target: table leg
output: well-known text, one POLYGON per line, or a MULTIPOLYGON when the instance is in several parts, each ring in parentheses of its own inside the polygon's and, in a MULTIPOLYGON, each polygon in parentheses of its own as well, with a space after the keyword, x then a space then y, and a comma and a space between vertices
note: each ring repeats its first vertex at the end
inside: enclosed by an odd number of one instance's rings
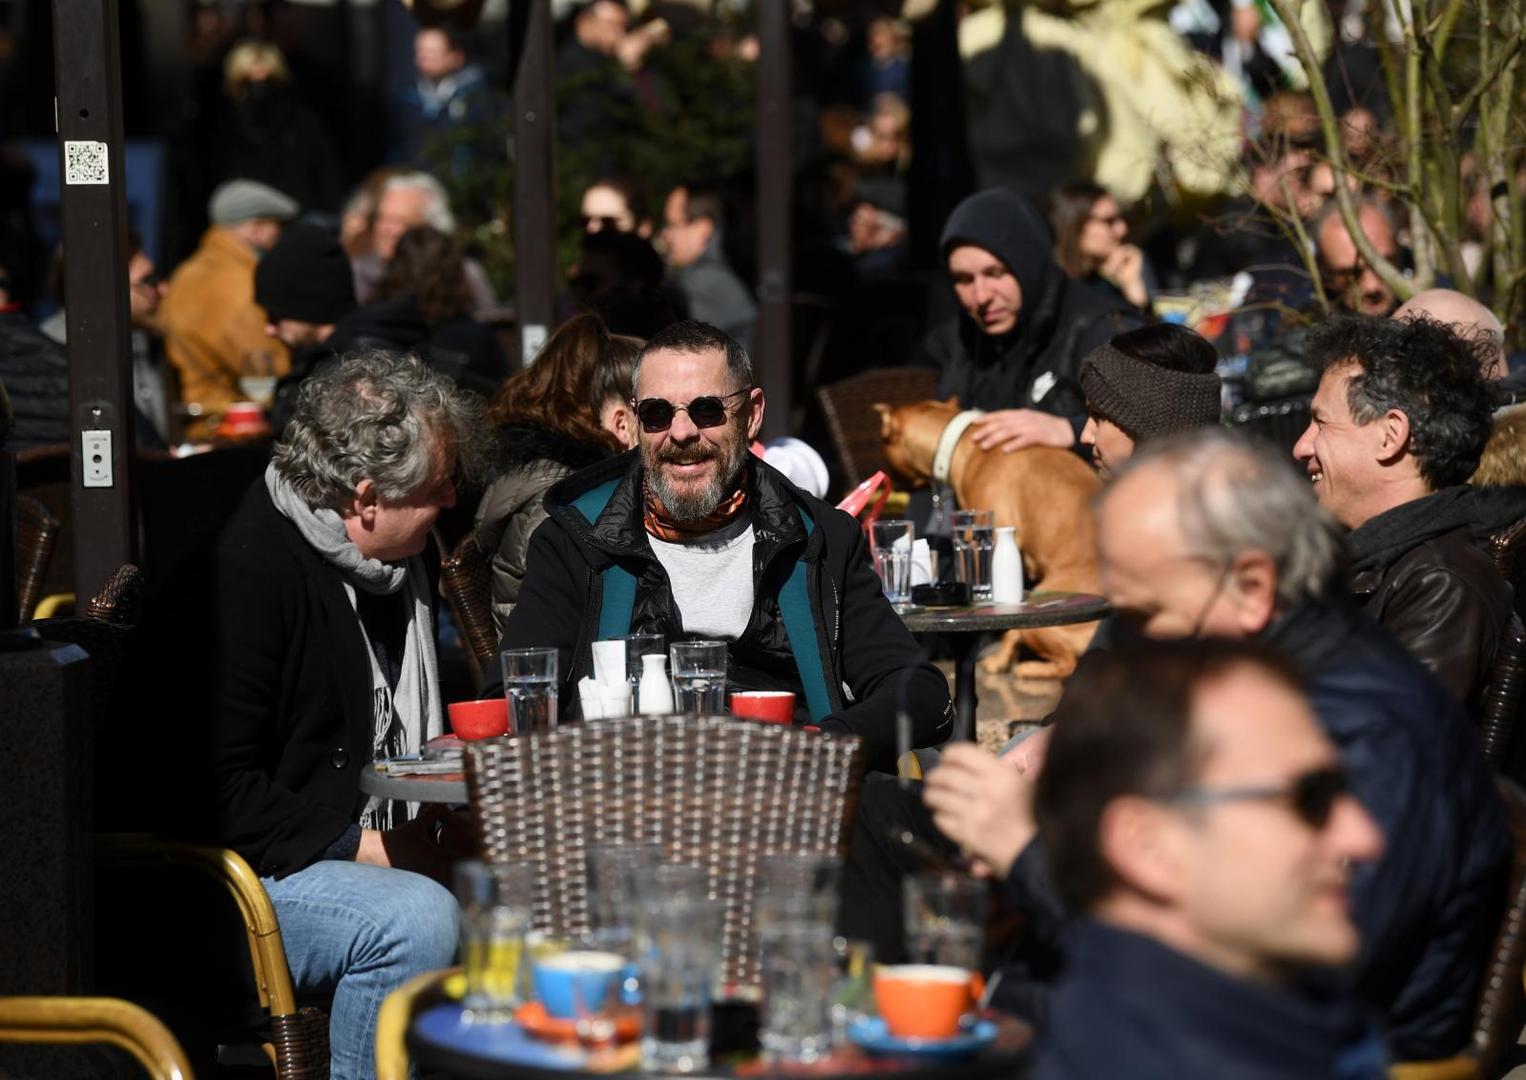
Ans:
POLYGON ((976 677, 976 668, 981 638, 979 634, 950 635, 952 648, 955 655, 955 722, 952 740, 974 741, 976 730, 975 722, 978 700, 976 677))

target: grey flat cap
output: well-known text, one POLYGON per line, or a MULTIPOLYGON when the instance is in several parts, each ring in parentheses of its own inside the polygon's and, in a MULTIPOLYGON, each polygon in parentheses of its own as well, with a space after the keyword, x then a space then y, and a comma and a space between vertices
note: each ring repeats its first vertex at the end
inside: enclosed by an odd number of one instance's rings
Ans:
POLYGON ((294 200, 276 189, 260 182, 246 179, 236 179, 224 182, 215 189, 209 201, 208 212, 211 222, 216 225, 233 225, 254 219, 267 218, 288 222, 297 216, 300 208, 294 200))

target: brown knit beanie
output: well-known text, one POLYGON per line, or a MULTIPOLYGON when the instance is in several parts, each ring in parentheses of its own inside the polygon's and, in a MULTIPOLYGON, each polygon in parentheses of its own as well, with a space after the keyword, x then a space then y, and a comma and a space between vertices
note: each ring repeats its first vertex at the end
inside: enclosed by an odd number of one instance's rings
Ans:
POLYGON ((1220 377, 1214 372, 1190 373, 1145 362, 1107 343, 1093 350, 1083 361, 1079 378, 1088 409, 1112 422, 1138 442, 1153 438, 1216 425, 1220 420, 1220 377))

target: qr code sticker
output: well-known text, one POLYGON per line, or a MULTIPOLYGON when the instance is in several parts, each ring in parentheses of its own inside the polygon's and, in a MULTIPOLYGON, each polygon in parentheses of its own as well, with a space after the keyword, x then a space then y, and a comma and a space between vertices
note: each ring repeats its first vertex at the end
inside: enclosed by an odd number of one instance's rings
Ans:
POLYGON ((109 184, 107 143, 98 141, 65 141, 65 184, 70 185, 102 185, 109 184))

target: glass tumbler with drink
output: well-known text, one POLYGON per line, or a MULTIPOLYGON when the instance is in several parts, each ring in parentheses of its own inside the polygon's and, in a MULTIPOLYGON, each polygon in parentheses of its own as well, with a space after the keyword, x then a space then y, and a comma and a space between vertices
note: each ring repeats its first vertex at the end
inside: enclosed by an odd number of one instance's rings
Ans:
POLYGON ((558 651, 554 648, 506 649, 501 655, 505 693, 509 710, 511 735, 519 735, 556 730, 558 722, 558 651))
POLYGON ((778 912, 759 933, 763 997, 758 1040, 768 1058, 774 1061, 812 1062, 829 1053, 833 1043, 832 1003, 839 972, 831 925, 810 917, 816 911, 808 903, 798 909, 808 917, 795 919, 778 912))
POLYGON ((726 714, 726 680, 727 652, 725 642, 717 641, 674 642, 670 647, 672 680, 676 710, 683 714, 703 716, 721 716, 726 714))
POLYGON ((474 1023, 499 1023, 511 1020, 513 1010, 523 1001, 522 966, 526 934, 529 928, 533 888, 533 871, 529 865, 490 865, 474 859, 457 863, 454 877, 455 891, 462 910, 462 954, 466 980, 466 992, 463 1001, 465 1019, 474 1023))
POLYGON ((956 579, 969 585, 972 603, 990 603, 992 599, 992 563, 994 547, 994 512, 990 510, 959 510, 952 515, 952 534, 956 579))
POLYGON ((902 605, 910 603, 911 581, 911 561, 914 538, 914 524, 908 520, 890 520, 876 522, 872 527, 872 547, 875 569, 880 578, 885 596, 893 605, 902 605))
POLYGON ((644 1018, 642 1068, 649 1071, 692 1072, 708 1066, 712 994, 719 971, 726 906, 723 901, 677 896, 646 905, 641 916, 641 978, 644 1018))

